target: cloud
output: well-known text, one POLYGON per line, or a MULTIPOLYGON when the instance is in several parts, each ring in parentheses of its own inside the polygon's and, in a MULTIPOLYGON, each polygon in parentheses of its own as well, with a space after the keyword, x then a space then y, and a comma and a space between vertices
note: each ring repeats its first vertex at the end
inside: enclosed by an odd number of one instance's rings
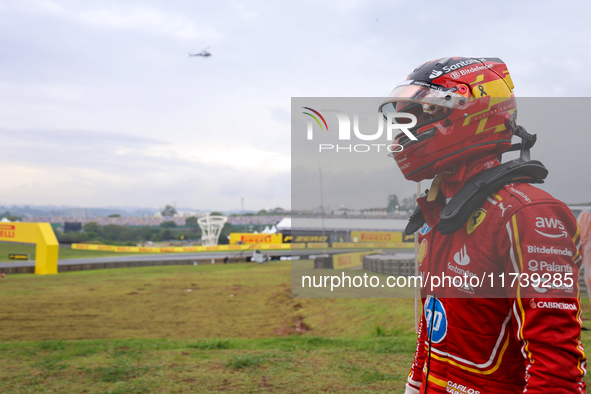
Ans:
MULTIPOLYGON (((501 2, 492 7, 461 0, 435 13, 425 7, 419 11, 412 3, 387 1, 271 2, 266 1, 205 3, 185 0, 174 2, 35 0, 0 4, 0 43, 4 56, 0 68, 0 115, 4 157, 0 163, 12 173, 2 175, 4 201, 17 203, 30 199, 90 205, 120 205, 124 203, 159 206, 168 203, 176 188, 188 206, 200 207, 199 203, 222 209, 238 207, 241 196, 253 204, 289 205, 290 178, 290 101, 292 97, 384 97, 419 64, 430 59, 449 56, 498 56, 507 62, 519 96, 588 96, 591 82, 582 77, 591 57, 585 44, 591 37, 587 19, 590 4, 580 1, 561 8, 548 1, 537 2, 535 7, 523 2, 501 2), (186 52, 212 45, 212 58, 189 58, 186 52)), ((549 167, 560 168, 560 190, 578 190, 583 201, 587 191, 578 184, 587 167, 583 128, 569 131, 568 156, 559 156, 580 172, 564 172, 557 159, 547 159, 549 167)), ((400 182, 384 193, 407 195, 413 184, 400 182)), ((369 188, 372 172, 358 174, 369 188)), ((533 151, 552 157, 541 144, 533 151)), ((336 184, 331 190, 346 192, 336 184)), ((384 199, 376 195, 376 204, 384 199)))
POLYGON ((85 27, 104 29, 112 29, 132 31, 184 40, 218 40, 222 38, 222 34, 210 26, 203 25, 199 26, 187 18, 179 14, 148 6, 130 3, 117 3, 94 5, 90 5, 86 2, 82 8, 79 3, 70 3, 47 0, 37 0, 22 3, 19 7, 21 10, 33 13, 38 13, 57 18, 61 18, 75 22, 85 27))
POLYGON ((0 130, 4 151, 0 159, 0 164, 5 170, 0 175, 0 181, 4 186, 4 195, 21 204, 65 204, 80 205, 80 201, 84 201, 84 205, 108 205, 115 201, 121 205, 157 206, 174 201, 186 206, 228 209, 239 202, 239 197, 246 197, 251 203, 289 206, 290 191, 289 184, 289 167, 267 171, 269 167, 255 157, 244 166, 236 166, 235 161, 228 164, 184 157, 177 147, 163 140, 118 133, 65 130, 42 131, 38 130, 0 130))

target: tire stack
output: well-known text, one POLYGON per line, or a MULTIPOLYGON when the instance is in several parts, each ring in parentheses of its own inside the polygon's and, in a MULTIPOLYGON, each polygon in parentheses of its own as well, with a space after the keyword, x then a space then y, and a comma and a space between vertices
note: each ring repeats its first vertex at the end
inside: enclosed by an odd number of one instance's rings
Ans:
POLYGON ((410 276, 415 274, 415 262, 413 257, 408 255, 403 255, 399 256, 394 254, 373 254, 371 255, 367 255, 363 257, 363 269, 369 271, 387 275, 398 276, 410 276))
POLYGON ((314 268, 317 269, 333 269, 333 257, 331 256, 319 256, 314 258, 314 268))

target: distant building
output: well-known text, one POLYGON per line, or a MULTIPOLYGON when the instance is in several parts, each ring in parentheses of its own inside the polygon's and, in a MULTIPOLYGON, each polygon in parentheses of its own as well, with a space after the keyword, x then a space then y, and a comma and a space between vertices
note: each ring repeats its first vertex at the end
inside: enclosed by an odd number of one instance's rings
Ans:
POLYGON ((78 232, 82 230, 82 223, 80 222, 64 222, 64 232, 78 232))

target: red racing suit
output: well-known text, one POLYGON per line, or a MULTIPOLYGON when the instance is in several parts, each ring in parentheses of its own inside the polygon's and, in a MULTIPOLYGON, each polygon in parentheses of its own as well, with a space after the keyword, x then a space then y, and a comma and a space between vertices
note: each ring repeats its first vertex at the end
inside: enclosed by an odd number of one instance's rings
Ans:
POLYGON ((525 183, 513 183, 505 186, 486 200, 480 208, 473 212, 466 224, 454 233, 443 235, 435 228, 442 205, 441 200, 428 203, 424 197, 418 200, 426 223, 419 231, 419 250, 420 272, 424 279, 422 292, 423 308, 415 356, 408 379, 406 393, 502 394, 507 393, 585 393, 585 384, 582 379, 586 371, 586 358, 580 338, 582 324, 578 282, 578 271, 582 258, 580 252, 581 244, 578 225, 569 208, 542 190, 525 183), (441 279, 444 275, 471 278, 476 275, 477 280, 430 288, 434 275, 441 279), (539 274, 543 282, 525 283, 534 274, 539 274))
MULTIPOLYGON (((581 234, 582 248, 583 259, 582 264, 584 268, 584 273, 586 284, 588 289, 591 289, 591 211, 587 210, 581 212, 577 220, 579 224, 581 234)), ((591 293, 590 296, 591 299, 591 293)))

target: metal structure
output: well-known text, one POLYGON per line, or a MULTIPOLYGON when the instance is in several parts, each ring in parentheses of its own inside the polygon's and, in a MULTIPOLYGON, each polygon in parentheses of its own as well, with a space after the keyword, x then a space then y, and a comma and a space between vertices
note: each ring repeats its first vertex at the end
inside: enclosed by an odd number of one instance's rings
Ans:
POLYGON ((218 244, 218 240, 222 229, 228 218, 224 216, 213 216, 207 215, 198 219, 198 224, 201 229, 202 233, 202 245, 209 246, 214 246, 218 244))

